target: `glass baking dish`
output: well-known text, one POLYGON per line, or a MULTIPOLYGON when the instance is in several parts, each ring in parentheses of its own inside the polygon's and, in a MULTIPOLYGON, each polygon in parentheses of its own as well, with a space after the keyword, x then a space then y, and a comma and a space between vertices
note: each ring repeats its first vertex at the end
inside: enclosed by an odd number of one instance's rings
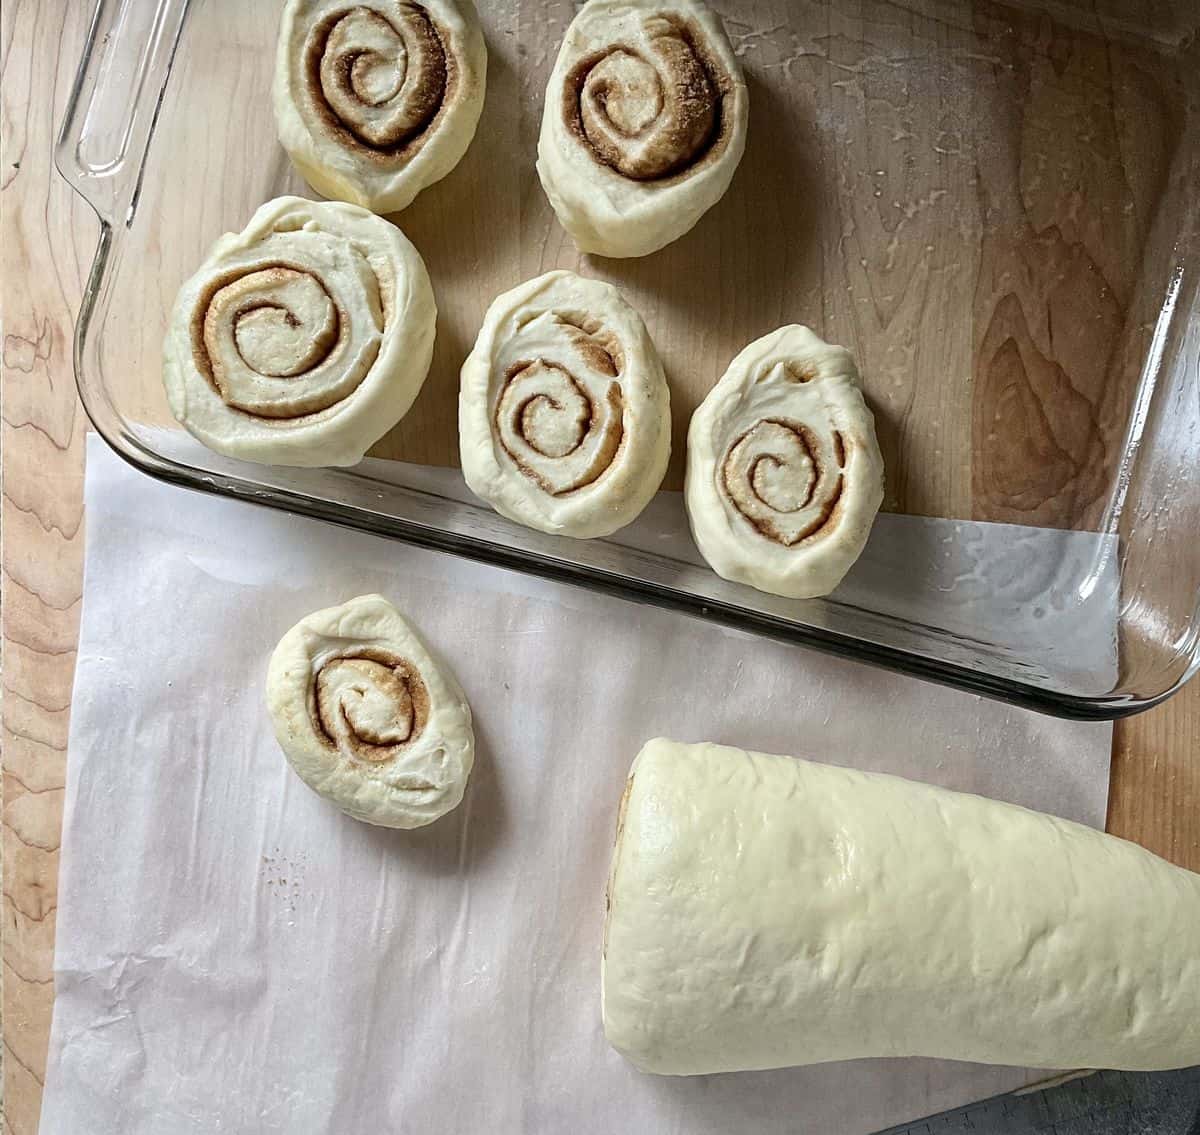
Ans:
POLYGON ((241 0, 101 0, 96 9, 57 150, 58 168, 101 218, 100 237, 75 336, 78 391, 94 426, 120 455, 153 477, 308 515, 819 648, 1060 715, 1104 719, 1139 711, 1172 694, 1200 667, 1200 8, 1191 0, 725 0, 717 5, 748 75, 752 105, 748 151, 728 195, 686 238, 642 261, 580 258, 545 203, 533 166, 543 87, 574 5, 564 0, 480 0, 489 50, 488 100, 477 137, 461 166, 395 219, 425 255, 441 312, 434 366, 412 413, 354 470, 299 470, 242 464, 208 452, 172 423, 160 382, 161 341, 174 294, 220 232, 241 227, 261 201, 288 191, 311 196, 276 143, 269 95, 279 3, 241 0), (672 382, 674 452, 665 490, 636 524, 607 540, 547 537, 505 521, 471 497, 455 467, 457 372, 492 297, 523 279, 560 265, 616 282, 645 317, 672 382), (887 500, 865 555, 839 590, 825 600, 784 601, 720 579, 704 566, 689 538, 680 493, 687 418, 741 345, 786 322, 803 322, 857 352, 888 466, 887 500))

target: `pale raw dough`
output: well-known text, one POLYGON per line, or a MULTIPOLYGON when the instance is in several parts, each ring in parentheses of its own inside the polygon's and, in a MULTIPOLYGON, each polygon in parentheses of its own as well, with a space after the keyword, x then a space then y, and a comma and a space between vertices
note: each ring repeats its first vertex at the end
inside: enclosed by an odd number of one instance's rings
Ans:
POLYGON ((193 435, 215 451, 244 460, 294 466, 351 466, 407 412, 425 380, 432 356, 437 314, 430 280, 420 254, 397 228, 357 206, 282 197, 262 205, 242 232, 224 235, 178 294, 164 348, 164 382, 172 413, 193 435))
POLYGON ((548 533, 578 537, 604 537, 630 522, 649 502, 664 477, 670 452, 669 394, 661 362, 641 318, 612 285, 556 270, 525 283, 497 298, 489 309, 475 346, 462 369, 460 395, 460 447, 464 476, 471 489, 504 516, 548 533))
POLYGON ((689 429, 685 500, 694 537, 703 556, 720 576, 792 599, 826 595, 836 587, 862 551, 883 498, 883 466, 872 415, 863 398, 853 357, 845 348, 828 345, 807 328, 793 325, 769 334, 744 348, 692 417, 689 429))
POLYGON ((685 745, 660 739, 649 742, 634 763, 622 803, 609 888, 602 977, 604 1025, 609 1041, 644 1071, 689 1074, 778 1067, 866 1057, 919 1056, 1031 1067, 1153 1069, 1200 1064, 1200 876, 1172 866, 1131 843, 1026 809, 895 778, 712 745, 685 745))
POLYGON ((308 786, 355 819, 386 827, 411 829, 431 823, 460 803, 473 764, 474 744, 470 710, 464 693, 450 673, 434 661, 419 636, 394 607, 379 595, 368 595, 306 616, 282 638, 271 659, 267 679, 267 700, 277 739, 292 767, 308 786))
POLYGON ((718 17, 701 0, 589 0, 568 28, 547 88, 536 165, 544 189, 558 217, 581 251, 612 257, 634 257, 654 252, 688 232, 726 191, 744 152, 749 101, 740 66, 718 17))
POLYGON ((463 157, 474 135, 485 97, 487 53, 475 6, 468 0, 287 0, 279 34, 273 95, 278 137, 302 175, 319 193, 382 213, 405 209, 421 190, 446 176, 463 157))

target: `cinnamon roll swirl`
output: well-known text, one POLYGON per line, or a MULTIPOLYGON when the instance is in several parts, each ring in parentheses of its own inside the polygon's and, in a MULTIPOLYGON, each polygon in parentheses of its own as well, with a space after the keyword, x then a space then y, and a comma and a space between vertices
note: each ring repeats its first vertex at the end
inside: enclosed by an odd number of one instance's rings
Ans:
POLYGON ((506 517, 548 533, 580 537, 607 536, 633 519, 648 503, 664 476, 670 449, 669 394, 659 357, 640 317, 612 285, 556 270, 496 298, 462 371, 460 394, 460 444, 464 475, 471 489, 506 517))
POLYGON ((250 461, 297 466, 351 465, 406 413, 423 384, 432 356, 437 314, 431 285, 420 254, 396 227, 355 206, 282 197, 261 206, 243 232, 222 236, 198 271, 183 286, 176 301, 164 349, 164 382, 173 414, 194 436, 217 452, 250 461))
POLYGON ((703 556, 720 576, 793 599, 825 595, 836 587, 862 551, 883 497, 883 465, 871 412, 863 399, 853 358, 846 348, 828 345, 807 328, 790 325, 756 341, 742 351, 694 414, 689 428, 686 502, 694 538, 703 556))
POLYGON ((416 828, 432 822, 459 804, 473 764, 474 742, 469 704, 454 678, 434 662, 419 636, 392 605, 378 595, 368 595, 306 616, 281 639, 270 661, 267 683, 268 707, 278 741, 292 767, 308 786, 356 819, 388 828, 416 828))
POLYGON ((486 78, 486 47, 472 0, 288 0, 280 28, 273 96, 279 139, 304 177, 317 192, 383 213, 405 209, 421 190, 446 176, 460 161, 473 138, 482 109, 486 78))
POLYGON ((748 108, 747 92, 740 67, 718 18, 699 0, 590 0, 569 27, 547 88, 538 152, 538 175, 557 216, 582 251, 613 257, 638 256, 653 252, 686 233, 725 193, 744 150, 748 108))

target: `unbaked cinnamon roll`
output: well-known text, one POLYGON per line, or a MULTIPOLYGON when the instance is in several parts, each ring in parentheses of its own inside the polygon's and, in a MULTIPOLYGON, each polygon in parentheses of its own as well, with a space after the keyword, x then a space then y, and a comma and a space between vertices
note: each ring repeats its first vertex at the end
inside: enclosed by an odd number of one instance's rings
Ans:
POLYGON ((613 257, 638 256, 653 252, 685 234, 725 194, 744 149, 749 99, 740 67, 719 20, 701 0, 589 0, 568 29, 547 89, 536 164, 542 185, 561 223, 582 251, 613 257))
POLYGON ((469 487, 506 517, 548 533, 578 537, 607 536, 632 520, 649 502, 665 474, 670 448, 669 394, 661 362, 640 316, 610 284, 557 270, 523 284, 495 300, 462 371, 460 394, 460 440, 463 471, 469 487))
POLYGON ((178 294, 164 348, 164 382, 173 415, 198 439, 217 452, 246 460, 292 466, 351 466, 406 413, 424 382, 432 356, 437 314, 431 284, 420 254, 396 227, 356 206, 283 197, 264 204, 240 233, 225 234, 178 294))
POLYGON ((469 704, 453 676, 434 661, 424 643, 399 612, 379 595, 368 595, 306 616, 284 636, 271 657, 267 682, 268 707, 278 741, 292 767, 308 786, 356 819, 391 828, 416 828, 432 822, 460 803, 473 764, 474 742, 469 704))
POLYGON ((857 368, 848 349, 827 344, 805 327, 789 325, 745 347, 694 414, 689 429, 685 500, 693 533, 700 551, 719 576, 786 597, 811 598, 832 592, 862 552, 883 497, 883 465, 871 413, 859 389, 857 368))
POLYGON ((421 190, 444 177, 460 162, 474 135, 484 100, 487 55, 483 36, 472 0, 287 0, 279 35, 273 103, 280 141, 307 182, 320 193, 384 213, 406 208, 421 190))

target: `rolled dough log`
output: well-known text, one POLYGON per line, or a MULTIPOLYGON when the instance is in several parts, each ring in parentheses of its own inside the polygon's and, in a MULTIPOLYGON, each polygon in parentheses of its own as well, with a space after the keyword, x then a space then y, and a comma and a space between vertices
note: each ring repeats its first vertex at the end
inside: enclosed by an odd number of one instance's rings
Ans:
POLYGON ((688 1074, 777 1067, 865 1057, 922 1056, 1034 1067, 1172 1068, 1200 1063, 1200 876, 1170 865, 1130 842, 1022 808, 890 777, 713 745, 651 740, 635 760, 621 806, 608 897, 602 975, 604 1029, 612 1044, 645 1072, 688 1074))

